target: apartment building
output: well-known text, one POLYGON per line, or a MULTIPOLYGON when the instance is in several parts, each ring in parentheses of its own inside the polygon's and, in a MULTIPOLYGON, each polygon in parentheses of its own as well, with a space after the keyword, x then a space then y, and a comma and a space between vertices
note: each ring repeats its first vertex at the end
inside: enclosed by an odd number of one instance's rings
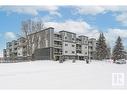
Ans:
POLYGON ((26 45, 27 47, 26 42, 26 41, 24 37, 22 37, 16 40, 11 41, 13 42, 7 42, 6 45, 6 49, 3 50, 3 53, 4 59, 11 60, 19 59, 23 59, 27 56, 26 45))
POLYGON ((88 37, 86 36, 80 36, 77 38, 76 47, 76 52, 77 50, 76 54, 77 52, 77 56, 79 60, 83 60, 87 58, 88 58, 88 37))
POLYGON ((59 33, 54 33, 54 46, 53 44, 54 50, 53 49, 54 55, 53 53, 54 57, 53 55, 54 60, 59 60, 62 56, 63 52, 62 48, 63 46, 62 39, 62 35, 59 33))
POLYGON ((88 50, 89 48, 88 52, 89 54, 88 55, 90 56, 87 56, 91 59, 95 59, 96 57, 96 48, 97 42, 95 38, 90 38, 88 41, 88 50))
POLYGON ((87 36, 81 35, 82 36, 77 36, 76 33, 74 33, 67 31, 61 30, 63 31, 55 32, 55 31, 53 27, 48 27, 50 28, 47 28, 37 32, 29 34, 28 37, 27 43, 26 40, 24 37, 22 37, 17 40, 13 40, 12 42, 8 42, 6 46, 8 46, 3 51, 4 58, 13 59, 24 59, 28 57, 29 57, 35 60, 59 60, 60 58, 69 59, 76 59, 83 60, 90 57, 90 58, 94 59, 94 55, 96 46, 96 39, 92 38, 90 40, 87 36))
POLYGON ((66 31, 61 31, 59 32, 62 37, 62 57, 65 59, 74 59, 76 56, 76 35, 77 34, 66 31))
POLYGON ((54 28, 50 27, 48 28, 47 28, 43 30, 37 32, 29 35, 29 45, 31 45, 33 46, 30 46, 30 50, 31 50, 29 54, 30 57, 31 55, 33 59, 38 60, 51 60, 55 59, 53 58, 54 54, 53 56, 54 48, 54 28))
POLYGON ((27 49, 26 45, 27 47, 26 39, 23 37, 22 37, 18 39, 17 42, 17 59, 26 59, 27 55, 27 49))
POLYGON ((14 40, 11 42, 6 43, 6 49, 4 49, 4 57, 7 59, 11 59, 9 58, 15 59, 16 56, 17 58, 17 42, 18 41, 14 40))

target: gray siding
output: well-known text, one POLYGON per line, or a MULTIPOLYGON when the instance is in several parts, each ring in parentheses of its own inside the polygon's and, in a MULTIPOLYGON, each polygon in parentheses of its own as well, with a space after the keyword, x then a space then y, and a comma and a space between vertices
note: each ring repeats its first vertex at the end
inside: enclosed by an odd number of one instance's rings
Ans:
POLYGON ((43 48, 35 50, 35 51, 33 55, 33 59, 36 60, 53 60, 53 48, 43 48))

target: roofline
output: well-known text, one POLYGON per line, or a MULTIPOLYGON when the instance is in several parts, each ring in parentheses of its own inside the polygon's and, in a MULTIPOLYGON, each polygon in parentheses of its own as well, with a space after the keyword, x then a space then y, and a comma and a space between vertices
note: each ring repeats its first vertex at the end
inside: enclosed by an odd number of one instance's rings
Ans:
POLYGON ((88 40, 93 40, 91 39, 97 40, 95 38, 91 38, 88 40))
POLYGON ((28 34, 28 36, 31 35, 44 31, 50 29, 55 29, 53 27, 50 27, 43 29, 39 31, 28 34))
POLYGON ((81 35, 79 36, 77 37, 85 37, 90 38, 88 36, 81 35))
POLYGON ((69 33, 77 35, 76 34, 76 33, 71 32, 63 30, 58 32, 65 32, 69 33))
POLYGON ((22 38, 26 39, 24 38, 26 37, 21 37, 16 40, 18 40, 22 38))

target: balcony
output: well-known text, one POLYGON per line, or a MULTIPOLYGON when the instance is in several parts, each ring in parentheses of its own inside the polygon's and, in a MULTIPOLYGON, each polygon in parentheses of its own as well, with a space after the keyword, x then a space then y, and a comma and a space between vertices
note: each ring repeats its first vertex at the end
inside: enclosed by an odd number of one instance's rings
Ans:
POLYGON ((76 46, 76 50, 81 50, 81 48, 77 48, 76 46))
POLYGON ((81 50, 81 48, 82 50, 81 45, 76 44, 76 50, 81 50))
POLYGON ((62 38, 60 37, 54 37, 54 40, 57 41, 62 41, 62 38))
POLYGON ((22 47, 28 45, 25 43, 19 43, 19 47, 22 47))
POLYGON ((54 48, 62 48, 62 45, 54 44, 54 48))
POLYGON ((12 45, 7 45, 7 48, 12 48, 12 45))
POLYGON ((76 41, 76 44, 81 45, 81 42, 80 41, 76 41))
POLYGON ((19 50, 15 49, 13 51, 14 53, 18 53, 16 52, 19 50))
POLYGON ((89 46, 93 46, 93 42, 89 41, 88 44, 89 46))
POLYGON ((62 52, 54 52, 54 55, 62 55, 62 52))

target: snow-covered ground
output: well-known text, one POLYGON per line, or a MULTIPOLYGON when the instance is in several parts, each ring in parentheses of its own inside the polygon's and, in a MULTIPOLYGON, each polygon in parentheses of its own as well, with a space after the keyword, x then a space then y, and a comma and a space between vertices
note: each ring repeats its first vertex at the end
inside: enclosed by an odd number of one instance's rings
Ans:
POLYGON ((26 89, 24 88, 33 89, 48 89, 46 88, 52 89, 56 89, 54 88, 61 89, 76 89, 93 88, 97 89, 97 88, 101 89, 102 88, 109 88, 107 89, 114 88, 127 88, 127 64, 121 64, 123 65, 118 64, 114 64, 110 61, 93 61, 89 64, 86 64, 85 61, 76 61, 76 63, 72 63, 72 61, 71 60, 63 63, 59 63, 58 61, 36 61, 30 62, 14 63, 10 63, 0 64, 0 89, 4 89, 6 88, 13 89, 11 88, 17 89, 15 88, 26 89), (124 85, 119 85, 112 86, 112 73, 123 73, 124 75, 124 85))

